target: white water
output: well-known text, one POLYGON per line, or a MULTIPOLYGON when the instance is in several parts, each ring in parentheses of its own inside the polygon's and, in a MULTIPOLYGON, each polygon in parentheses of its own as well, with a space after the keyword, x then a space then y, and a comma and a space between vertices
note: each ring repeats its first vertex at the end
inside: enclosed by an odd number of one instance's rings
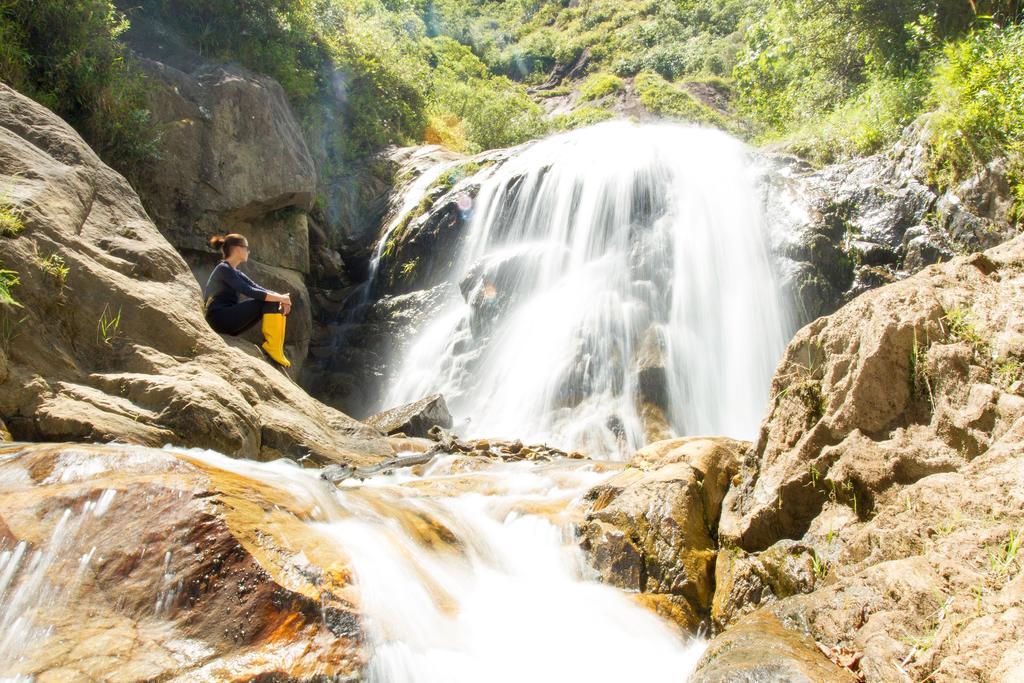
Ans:
POLYGON ((765 409, 771 375, 784 347, 789 325, 766 245, 765 218, 747 148, 726 134, 708 129, 612 122, 542 140, 514 156, 482 183, 452 280, 462 283, 463 294, 429 324, 399 367, 385 399, 390 406, 412 401, 437 390, 445 395, 456 418, 469 418, 463 434, 478 437, 516 437, 609 457, 625 457, 645 441, 640 409, 638 361, 645 340, 660 340, 665 371, 663 406, 672 429, 679 434, 710 433, 751 438, 765 409))
MULTIPOLYGON (((577 460, 492 464, 480 458, 448 457, 415 474, 409 470, 336 489, 319 478, 319 473, 285 461, 265 463, 233 459, 207 450, 166 449, 287 492, 300 508, 313 510, 310 524, 326 543, 337 545, 351 560, 370 657, 366 678, 375 683, 569 682, 616 683, 625 680, 672 683, 685 681, 705 648, 702 640, 686 638, 622 591, 590 580, 574 536, 574 507, 583 493, 609 476, 618 466, 577 460)), ((33 655, 52 637, 62 640, 61 626, 76 622, 74 598, 96 550, 90 540, 102 524, 117 524, 119 495, 109 489, 73 503, 56 519, 48 541, 30 551, 23 542, 0 553, 0 680, 11 680, 12 671, 33 671, 33 655)), ((62 456, 52 481, 86 481, 124 465, 125 456, 156 471, 166 467, 152 450, 116 445, 105 453, 81 451, 62 456)), ((153 619, 175 620, 181 606, 175 597, 180 580, 167 570, 162 582, 153 586, 153 619)), ((172 554, 193 552, 188 548, 164 548, 166 567, 172 554)), ((192 645, 202 662, 209 653, 200 640, 192 645)), ((307 562, 300 552, 294 559, 299 567, 307 562)))
POLYGON ((417 474, 407 470, 334 489, 318 479, 318 473, 279 461, 267 464, 236 460, 208 451, 189 450, 187 455, 291 492, 296 499, 315 505, 322 519, 315 526, 350 556, 359 592, 359 610, 372 648, 367 680, 376 683, 560 683, 583 680, 593 683, 618 683, 624 680, 664 683, 685 681, 705 649, 701 639, 683 639, 676 630, 619 590, 587 579, 584 560, 574 541, 572 508, 582 494, 612 474, 597 464, 583 461, 529 462, 474 466, 468 458, 444 457, 417 474))

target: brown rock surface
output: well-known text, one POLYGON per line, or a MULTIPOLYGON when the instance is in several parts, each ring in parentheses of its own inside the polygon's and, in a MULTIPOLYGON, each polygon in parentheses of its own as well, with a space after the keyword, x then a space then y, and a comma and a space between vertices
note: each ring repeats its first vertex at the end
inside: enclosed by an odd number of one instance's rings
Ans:
POLYGON ((400 433, 410 437, 427 437, 432 428, 437 427, 448 430, 452 425, 452 418, 443 396, 439 394, 432 394, 409 404, 389 409, 365 419, 365 422, 384 434, 391 435, 400 433))
POLYGON ((317 184, 316 169, 297 120, 279 83, 239 67, 208 63, 192 55, 178 54, 167 63, 141 58, 140 63, 151 82, 147 99, 153 118, 164 130, 161 141, 164 151, 153 172, 158 183, 150 202, 155 221, 178 249, 205 250, 207 237, 232 228, 253 233, 254 245, 262 247, 269 241, 264 233, 280 230, 283 238, 273 240, 274 250, 261 248, 260 255, 266 264, 308 271, 308 233, 303 218, 294 218, 287 211, 279 221, 269 221, 274 212, 288 208, 306 212, 311 207, 317 184))
POLYGON ((21 307, 3 307, 5 373, 0 388, 0 414, 16 440, 126 441, 155 446, 170 442, 212 448, 231 455, 255 458, 311 456, 317 462, 371 463, 394 453, 379 433, 315 401, 271 365, 225 343, 202 319, 199 287, 185 263, 155 228, 126 180, 104 165, 69 126, 43 107, 0 84, 0 182, 26 227, 16 238, 1 238, 0 267, 16 270, 22 282, 12 290, 21 307), (62 277, 54 265, 68 268, 62 277))
POLYGON ((687 437, 654 443, 637 451, 628 468, 586 493, 584 505, 585 519, 579 526, 580 544, 601 581, 643 594, 642 602, 677 621, 684 629, 695 630, 710 610, 714 588, 715 532, 722 501, 747 444, 724 438, 687 437))
MULTIPOLYGON (((239 231, 247 236, 252 250, 250 263, 242 267, 262 286, 294 295, 286 350, 293 363, 292 376, 298 376, 311 338, 312 312, 305 278, 311 271, 308 215, 317 187, 317 171, 297 120, 280 85, 274 80, 237 66, 211 63, 159 32, 131 40, 148 80, 147 101, 152 117, 161 130, 161 151, 144 190, 145 204, 158 228, 184 256, 202 285, 220 257, 206 247, 210 235, 239 231)), ((249 339, 258 342, 259 331, 255 329, 249 339)))
POLYGON ((11 588, 0 599, 0 621, 5 627, 0 659, 5 675, 33 676, 40 681, 73 680, 277 681, 358 680, 365 659, 347 560, 306 521, 320 519, 316 499, 309 491, 248 475, 241 462, 236 470, 186 455, 137 447, 40 445, 0 449, 0 550, 28 550, 14 566, 11 588), (42 560, 33 566, 28 559, 37 551, 42 560))
POLYGON ((931 267, 906 280, 864 294, 834 314, 808 325, 792 340, 773 381, 771 406, 754 452, 744 461, 739 483, 727 494, 718 531, 723 549, 717 559, 713 622, 726 626, 766 603, 783 622, 797 624, 828 650, 855 653, 860 674, 867 680, 1017 681, 1023 664, 1018 645, 1024 640, 1024 586, 1019 548, 1024 527, 1024 359, 1020 342, 1024 335, 1024 236, 988 251, 931 267))
POLYGON ((690 682, 695 683, 842 683, 854 683, 854 676, 831 662, 806 635, 783 625, 771 612, 763 610, 745 618, 709 646, 690 682))

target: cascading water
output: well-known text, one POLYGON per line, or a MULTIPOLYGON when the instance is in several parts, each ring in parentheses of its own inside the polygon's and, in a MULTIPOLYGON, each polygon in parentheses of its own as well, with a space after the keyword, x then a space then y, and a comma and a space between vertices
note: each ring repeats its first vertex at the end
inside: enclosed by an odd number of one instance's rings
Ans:
POLYGON ((400 364, 386 399, 394 406, 440 390, 457 417, 469 419, 462 432, 477 437, 512 436, 582 450, 592 456, 623 457, 642 444, 659 421, 676 434, 712 433, 751 437, 767 403, 767 386, 790 329, 766 245, 764 214, 747 148, 724 133, 701 128, 612 122, 539 141, 504 162, 481 186, 453 274, 463 293, 429 324, 400 364))
MULTIPOLYGON (((352 564, 361 626, 367 636, 369 660, 363 679, 375 683, 516 683, 527 680, 550 683, 584 680, 594 683, 640 680, 652 683, 685 681, 704 650, 702 640, 682 637, 677 630, 619 590, 590 580, 572 530, 582 494, 622 468, 616 464, 565 459, 551 462, 497 463, 482 457, 451 456, 439 458, 423 471, 404 470, 336 488, 321 479, 318 472, 284 461, 265 463, 234 459, 208 450, 164 449, 208 470, 230 473, 231 487, 274 489, 312 513, 304 522, 319 539, 342 550, 352 564)), ((64 512, 43 548, 28 552, 24 543, 0 550, 0 681, 45 647, 46 638, 67 639, 60 629, 76 619, 62 606, 79 584, 72 578, 90 564, 92 552, 81 558, 71 547, 89 547, 98 530, 93 518, 107 513, 116 525, 121 497, 107 491, 64 512)), ((123 464, 126 457, 137 463, 152 462, 154 471, 170 470, 160 453, 128 446, 112 446, 105 452, 71 452, 56 464, 58 476, 87 479, 123 464)), ((168 591, 176 579, 170 574, 151 586, 153 606, 148 628, 160 631, 190 599, 168 591)), ((172 552, 195 553, 197 548, 185 544, 172 552)), ((189 648, 203 650, 203 642, 192 637, 189 648)))
POLYGON ((358 488, 344 489, 341 499, 349 515, 326 529, 350 553, 361 593, 366 628, 375 646, 367 677, 374 683, 516 683, 522 681, 684 681, 704 650, 701 640, 683 641, 670 627, 615 588, 583 580, 584 564, 572 540, 570 512, 574 499, 606 477, 591 463, 560 462, 544 465, 525 462, 487 467, 477 472, 459 472, 467 463, 448 457, 432 465, 421 477, 402 475, 372 479, 358 488), (422 520, 431 520, 426 532, 422 520))
MULTIPOLYGON (((709 432, 749 436, 761 415, 770 374, 783 346, 787 326, 766 248, 758 191, 744 146, 724 134, 699 129, 614 123, 562 135, 529 146, 496 169, 480 189, 455 270, 462 294, 428 326, 407 357, 389 396, 393 404, 441 389, 457 413, 470 419, 468 433, 542 440, 597 456, 624 456, 644 440, 653 408, 678 433, 709 432)), ((376 683, 454 683, 484 681, 685 681, 703 650, 702 641, 683 639, 674 629, 619 590, 590 581, 572 531, 579 497, 621 465, 582 460, 496 464, 485 458, 446 457, 418 473, 403 471, 334 490, 313 472, 285 463, 251 463, 207 452, 187 451, 181 456, 264 483, 312 504, 318 518, 304 523, 349 555, 358 590, 360 619, 371 649, 367 677, 376 683)), ((0 673, 22 662, 67 616, 55 618, 77 581, 52 582, 55 568, 88 567, 93 554, 70 555, 66 540, 91 532, 87 521, 118 505, 110 490, 65 513, 45 546, 30 553, 25 543, 0 549, 0 673)), ((154 623, 173 618, 181 588, 168 554, 151 602, 154 623)), ((78 453, 54 470, 88 478, 90 465, 109 466, 78 453)))

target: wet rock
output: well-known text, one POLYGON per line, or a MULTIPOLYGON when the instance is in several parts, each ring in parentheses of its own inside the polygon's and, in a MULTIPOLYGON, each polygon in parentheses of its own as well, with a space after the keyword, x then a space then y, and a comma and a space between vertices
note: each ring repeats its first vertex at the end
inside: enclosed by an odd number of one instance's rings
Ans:
POLYGON ((637 385, 638 403, 642 405, 647 404, 660 409, 664 412, 668 409, 668 396, 667 353, 665 340, 662 331, 655 326, 651 326, 646 332, 634 359, 634 363, 637 385))
POLYGON ((480 339, 488 336, 504 313, 514 306, 521 292, 529 290, 529 283, 538 275, 537 270, 542 262, 537 252, 552 248, 546 245, 527 244, 510 248, 508 252, 486 258, 473 265, 459 283, 460 292, 471 309, 469 324, 474 337, 480 339))
POLYGON ((38 564, 39 590, 30 595, 16 592, 28 577, 27 558, 15 571, 13 591, 6 594, 4 608, 19 606, 24 630, 6 633, 5 674, 43 679, 236 681, 273 679, 282 681, 359 680, 366 658, 347 560, 307 521, 318 517, 315 499, 184 455, 144 448, 40 445, 7 448, 0 459, 0 546, 9 551, 21 544, 52 553, 38 564))
POLYGON ((394 454, 387 442, 371 428, 317 402, 267 362, 227 345, 203 320, 199 287, 185 262, 154 226, 127 181, 104 165, 73 130, 50 111, 0 85, 0 168, 4 169, 8 199, 22 214, 26 229, 17 237, 5 239, 2 264, 18 271, 21 283, 14 291, 23 309, 1 312, 14 331, 5 352, 8 373, 0 388, 0 410, 15 438, 22 440, 126 441, 150 445, 181 442, 248 458, 309 458, 324 463, 345 461, 366 464, 394 454), (65 287, 38 264, 38 253, 60 257, 68 269, 65 287))
POLYGON ((819 558, 814 548, 789 540, 781 540, 760 554, 748 554, 736 547, 725 547, 720 550, 716 559, 715 576, 715 588, 711 617, 716 628, 725 628, 730 622, 764 604, 793 595, 812 592, 818 577, 815 572, 816 562, 827 562, 828 558, 819 558))
POLYGON ((433 288, 402 295, 383 297, 371 303, 360 302, 362 292, 358 289, 352 292, 337 313, 325 321, 324 332, 311 340, 310 351, 313 362, 303 368, 302 383, 312 394, 341 410, 357 414, 382 402, 383 378, 401 371, 394 363, 408 348, 428 320, 442 310, 455 294, 453 284, 443 283, 433 288))
POLYGON ((714 589, 715 538, 720 506, 738 466, 745 444, 724 438, 689 437, 655 443, 637 452, 626 469, 588 492, 584 498, 584 520, 578 527, 579 542, 596 574, 603 581, 630 591, 646 594, 645 600, 684 619, 680 626, 693 631, 709 613, 714 589))
POLYGON ((817 647, 814 641, 806 635, 783 625, 775 615, 762 610, 745 618, 723 635, 713 640, 690 680, 695 683, 728 683, 739 681, 754 683, 852 683, 857 680, 854 675, 831 662, 817 647))
POLYGON ((768 155, 764 178, 765 200, 772 232, 773 250, 782 260, 783 283, 796 302, 802 323, 832 312, 865 290, 914 273, 928 265, 949 260, 954 254, 989 248, 1016 235, 1008 210, 1011 202, 1003 162, 994 162, 979 175, 942 194, 929 184, 927 169, 927 121, 921 121, 907 128, 902 138, 891 150, 814 170, 790 157, 768 155), (860 265, 884 270, 888 275, 867 280, 853 273, 860 265))
MULTIPOLYGON (((473 206, 482 181, 491 175, 502 162, 517 152, 519 147, 488 152, 456 162, 449 157, 441 161, 441 173, 425 188, 407 181, 395 192, 394 210, 387 223, 394 228, 380 238, 386 242, 379 264, 378 277, 374 284, 377 293, 401 294, 437 286, 447 280, 465 233, 464 228, 473 214, 473 206), (405 193, 412 191, 418 194, 409 201, 404 200, 405 193)), ((412 179, 423 173, 423 169, 408 169, 399 174, 412 179)))
POLYGON ((452 419, 442 394, 433 394, 417 401, 379 413, 366 419, 366 423, 383 433, 389 435, 401 433, 413 437, 427 437, 431 429, 436 426, 446 429, 452 427, 452 419))

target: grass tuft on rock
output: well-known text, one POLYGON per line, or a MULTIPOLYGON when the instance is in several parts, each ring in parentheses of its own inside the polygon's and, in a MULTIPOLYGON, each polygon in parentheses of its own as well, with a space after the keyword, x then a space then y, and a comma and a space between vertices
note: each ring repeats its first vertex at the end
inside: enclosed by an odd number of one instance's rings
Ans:
POLYGON ((20 212, 13 206, 0 197, 0 236, 11 238, 17 236, 24 230, 24 226, 20 212))
POLYGON ((0 268, 0 304, 15 306, 21 307, 12 294, 13 289, 20 284, 20 279, 18 273, 12 270, 0 268))

